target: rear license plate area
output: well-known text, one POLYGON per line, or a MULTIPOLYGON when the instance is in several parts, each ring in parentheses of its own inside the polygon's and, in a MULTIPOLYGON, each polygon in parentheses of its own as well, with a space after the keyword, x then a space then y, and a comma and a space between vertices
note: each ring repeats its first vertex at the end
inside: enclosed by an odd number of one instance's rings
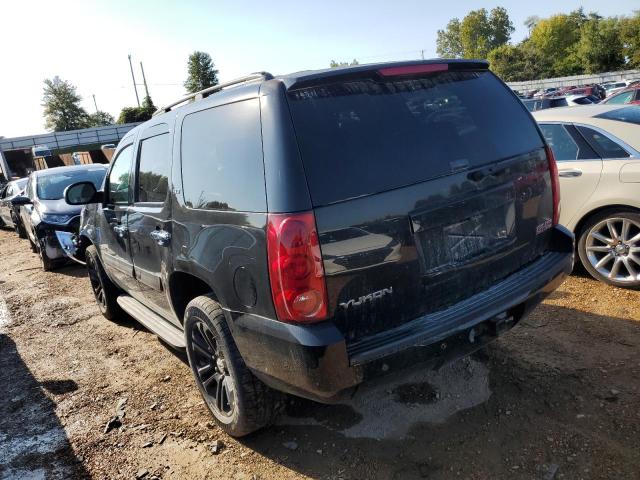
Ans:
POLYGON ((420 257, 421 268, 424 276, 438 275, 460 267, 485 256, 495 254, 514 242, 516 237, 515 226, 516 217, 513 185, 511 184, 442 207, 409 215, 420 257))

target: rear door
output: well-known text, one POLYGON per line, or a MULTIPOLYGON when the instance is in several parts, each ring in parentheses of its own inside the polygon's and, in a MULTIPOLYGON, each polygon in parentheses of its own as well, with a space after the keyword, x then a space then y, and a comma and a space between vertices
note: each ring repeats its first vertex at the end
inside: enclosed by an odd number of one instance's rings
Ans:
POLYGON ((541 123, 540 127, 547 142, 552 149, 558 165, 561 189, 561 213, 560 222, 572 230, 579 219, 581 211, 596 190, 601 178, 603 167, 602 159, 588 144, 573 125, 560 123, 541 123))
POLYGON ((148 306, 169 318, 173 318, 166 290, 165 280, 166 266, 171 243, 170 204, 168 190, 171 161, 172 137, 169 126, 165 122, 147 127, 142 133, 139 138, 135 171, 135 185, 134 202, 129 212, 129 229, 134 270, 138 285, 136 297, 148 306))
POLYGON ((98 208, 96 223, 99 234, 99 243, 102 262, 110 277, 124 290, 129 291, 135 286, 129 241, 128 222, 128 214, 132 191, 132 169, 134 157, 134 148, 131 142, 120 149, 113 161, 105 183, 105 203, 98 208))
POLYGON ((330 313, 349 343, 402 324, 424 314, 440 310, 486 289, 541 255, 547 249, 553 214, 552 189, 543 140, 526 108, 491 72, 477 67, 454 64, 427 66, 433 71, 417 75, 399 68, 362 72, 351 78, 331 77, 312 85, 293 86, 287 94, 315 213, 326 277, 330 313))

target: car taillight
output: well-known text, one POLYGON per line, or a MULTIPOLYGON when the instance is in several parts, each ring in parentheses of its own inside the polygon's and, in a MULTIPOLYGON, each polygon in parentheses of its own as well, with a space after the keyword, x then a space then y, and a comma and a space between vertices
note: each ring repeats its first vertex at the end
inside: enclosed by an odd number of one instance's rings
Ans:
POLYGON ((269 214, 267 229, 267 248, 271 289, 275 308, 279 321, 314 322, 327 318, 327 294, 320 248, 314 215, 312 212, 292 214, 269 214))
POLYGON ((558 168, 554 155, 548 144, 545 148, 549 166, 553 198, 553 224, 556 225, 559 223, 560 211, 560 186, 558 168))

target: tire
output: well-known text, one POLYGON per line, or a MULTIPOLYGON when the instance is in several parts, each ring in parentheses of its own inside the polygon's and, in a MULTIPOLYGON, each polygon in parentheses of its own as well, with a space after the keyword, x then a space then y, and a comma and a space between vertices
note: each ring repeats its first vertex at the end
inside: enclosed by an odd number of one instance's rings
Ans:
POLYGON ((52 270, 56 267, 56 262, 48 257, 46 253, 46 249, 41 243, 37 247, 37 252, 40 259, 41 264, 43 271, 47 272, 52 270))
POLYGON ((38 249, 36 244, 32 241, 30 237, 29 238, 30 247, 33 254, 34 253, 38 253, 38 249))
POLYGON ((107 320, 114 320, 123 315, 123 311, 116 301, 120 293, 118 288, 108 277, 100 261, 96 247, 91 245, 86 248, 85 257, 89 278, 93 293, 101 313, 107 320))
POLYGON ((16 216, 12 214, 12 218, 14 226, 14 229, 19 238, 23 239, 27 238, 27 235, 23 225, 22 224, 16 216))
POLYGON ((609 209, 601 212, 589 218, 579 232, 578 253, 582 264, 589 274, 596 279, 607 284, 622 288, 640 289, 640 214, 632 211, 616 209, 609 209))
POLYGON ((271 389, 255 377, 247 368, 235 344, 220 306, 210 296, 198 296, 187 305, 184 318, 184 327, 187 355, 198 389, 217 423, 225 432, 234 437, 241 437, 271 424, 279 413, 283 404, 283 395, 271 389))

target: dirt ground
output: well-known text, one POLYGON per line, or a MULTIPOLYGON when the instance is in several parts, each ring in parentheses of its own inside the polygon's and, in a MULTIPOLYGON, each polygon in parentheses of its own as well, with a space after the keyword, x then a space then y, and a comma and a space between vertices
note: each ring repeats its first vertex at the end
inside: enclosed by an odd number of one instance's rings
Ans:
POLYGON ((0 478, 120 478, 261 479, 276 478, 379 479, 450 478, 489 479, 640 479, 640 292, 611 288, 579 274, 573 276, 529 318, 481 352, 436 371, 417 371, 363 390, 348 404, 328 407, 292 398, 279 424, 242 440, 231 439, 216 427, 199 396, 183 354, 172 350, 130 319, 111 324, 98 314, 83 268, 71 265, 50 273, 42 272, 26 241, 0 229, 0 478), (119 409, 121 424, 105 434, 105 426, 119 409))

